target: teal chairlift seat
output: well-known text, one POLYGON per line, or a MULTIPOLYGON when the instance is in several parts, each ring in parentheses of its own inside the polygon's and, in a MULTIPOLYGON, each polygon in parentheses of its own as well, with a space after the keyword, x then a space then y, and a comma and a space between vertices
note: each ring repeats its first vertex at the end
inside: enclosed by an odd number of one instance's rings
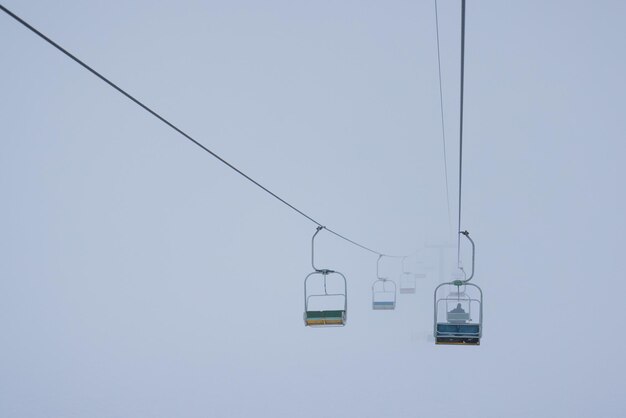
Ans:
MULTIPOLYGON (((483 295, 480 287, 468 282, 474 277, 475 246, 467 231, 460 232, 467 237, 472 245, 472 269, 470 277, 463 280, 457 279, 447 283, 442 283, 434 290, 434 331, 435 343, 441 345, 480 345, 483 327, 483 295), (455 290, 449 291, 447 295, 439 296, 443 289, 454 286, 455 290), (478 318, 473 316, 478 313, 478 318)), ((461 273, 465 273, 461 267, 461 273)))
POLYGON ((457 291, 451 291, 444 297, 436 298, 435 307, 435 336, 436 344, 457 345, 480 345, 480 340, 482 333, 482 292, 479 287, 471 283, 463 283, 461 280, 439 285, 436 292, 445 285, 455 286, 457 291), (478 291, 478 297, 471 296, 468 287, 478 291), (479 313, 476 322, 473 317, 474 313, 479 313), (443 314, 445 311, 445 321, 443 314))

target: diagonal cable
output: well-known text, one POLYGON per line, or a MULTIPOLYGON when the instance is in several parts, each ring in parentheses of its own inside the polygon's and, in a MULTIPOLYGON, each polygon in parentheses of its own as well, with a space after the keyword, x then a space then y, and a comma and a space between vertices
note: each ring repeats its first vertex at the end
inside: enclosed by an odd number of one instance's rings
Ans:
POLYGON ((168 120, 123 89, 57 43, 1 4, 0 9, 65 55, 130 100, 175 131, 213 157, 280 202, 318 226, 323 227, 329 232, 342 239, 365 250, 377 255, 381 255, 389 257, 403 257, 401 256, 393 256, 378 252, 328 228, 308 214, 296 207, 267 188, 213 151, 208 148, 168 120))

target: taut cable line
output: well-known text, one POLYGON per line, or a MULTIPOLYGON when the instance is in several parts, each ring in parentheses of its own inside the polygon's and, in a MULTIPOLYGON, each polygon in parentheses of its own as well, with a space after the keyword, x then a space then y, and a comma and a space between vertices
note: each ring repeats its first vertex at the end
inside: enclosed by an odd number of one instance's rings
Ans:
POLYGON ((8 15, 72 60, 133 102, 179 134, 244 178, 280 202, 308 220, 339 238, 360 248, 377 255, 383 255, 389 257, 401 258, 401 255, 390 255, 379 252, 355 241, 331 229, 326 227, 320 222, 284 199, 229 162, 188 134, 164 117, 135 97, 123 89, 86 63, 78 58, 63 47, 8 9, 4 5, 0 4, 0 9, 8 15))
POLYGON ((445 126, 444 107, 444 103, 442 81, 441 64, 440 41, 439 29, 438 6, 438 1, 435 0, 435 14, 436 30, 437 52, 438 72, 440 104, 442 139, 444 170, 447 210, 447 220, 449 231, 447 232, 451 233, 451 212, 448 173, 447 158, 446 141, 445 126))
POLYGON ((461 231, 462 196, 462 186, 463 140, 464 92, 464 77, 465 55, 465 22, 466 0, 462 0, 461 21, 461 53, 460 76, 460 112, 459 135, 459 180, 458 203, 458 218, 457 241, 457 264, 460 268, 460 253, 461 231))

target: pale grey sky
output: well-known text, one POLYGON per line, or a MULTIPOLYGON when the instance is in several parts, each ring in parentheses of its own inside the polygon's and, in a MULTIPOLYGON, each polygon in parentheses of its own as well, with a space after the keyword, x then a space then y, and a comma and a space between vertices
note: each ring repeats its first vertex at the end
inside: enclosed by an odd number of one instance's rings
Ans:
MULTIPOLYGON (((315 226, 287 209, 184 140, 5 15, 0 15, 0 126, 0 232, 0 417, 465 417, 623 417, 624 343, 620 328, 626 276, 621 262, 626 240, 624 177, 626 4, 621 1, 467 1, 466 120, 463 227, 470 230, 478 245, 476 279, 485 292, 484 338, 480 347, 435 346, 432 339, 432 292, 438 281, 436 270, 418 284, 417 295, 400 295, 396 312, 371 312, 370 287, 375 277, 376 257, 324 233, 319 236, 319 264, 346 273, 349 292, 348 326, 334 329, 307 329, 302 322, 302 284, 310 268, 310 238, 315 226)), ((343 234, 386 253, 405 253, 421 249, 425 242, 449 239, 444 190, 433 1, 156 1, 113 2, 2 0, 6 6, 277 193, 343 234)), ((452 202, 456 204, 459 1, 440 0, 443 72, 452 202)), ((399 264, 389 261, 387 274, 399 274, 399 264)))

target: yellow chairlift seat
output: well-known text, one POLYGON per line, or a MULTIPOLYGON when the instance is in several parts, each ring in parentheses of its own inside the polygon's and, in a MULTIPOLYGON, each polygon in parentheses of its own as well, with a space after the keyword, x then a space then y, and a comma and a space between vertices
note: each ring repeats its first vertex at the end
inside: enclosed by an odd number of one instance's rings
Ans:
POLYGON ((306 327, 307 326, 341 326, 345 325, 346 321, 346 310, 328 310, 326 311, 306 311, 304 317, 306 327))
POLYGON ((311 264, 314 271, 307 275, 304 281, 304 320, 305 326, 316 327, 322 327, 345 326, 347 317, 347 282, 345 276, 340 272, 328 269, 320 269, 315 266, 314 260, 315 236, 325 227, 319 226, 313 236, 311 242, 311 264))

